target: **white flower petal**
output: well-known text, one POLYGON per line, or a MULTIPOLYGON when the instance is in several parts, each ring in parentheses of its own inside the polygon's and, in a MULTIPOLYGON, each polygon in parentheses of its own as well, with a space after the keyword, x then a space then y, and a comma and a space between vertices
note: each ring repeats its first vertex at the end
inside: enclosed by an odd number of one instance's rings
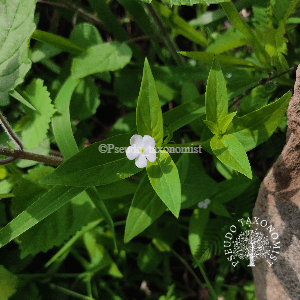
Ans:
POLYGON ((144 153, 146 157, 150 162, 154 162, 156 159, 156 152, 155 148, 149 146, 146 148, 145 146, 144 151, 144 153))
POLYGON ((206 208, 207 208, 207 205, 205 203, 203 207, 206 208))
POLYGON ((210 204, 210 200, 208 198, 206 199, 205 200, 205 204, 210 204))
POLYGON ((146 155, 140 154, 135 160, 135 165, 139 168, 143 168, 147 166, 147 160, 145 156, 146 155))
POLYGON ((199 208, 202 208, 204 204, 205 203, 199 202, 198 205, 199 208))
POLYGON ((129 146, 126 150, 126 155, 129 160, 132 160, 136 158, 141 154, 139 150, 134 146, 129 146))
POLYGON ((143 138, 143 144, 144 148, 149 147, 149 146, 153 148, 154 146, 155 148, 155 142, 154 138, 148 135, 145 135, 143 138))
POLYGON ((139 145, 140 148, 142 143, 143 143, 143 139, 141 135, 138 135, 136 134, 132 136, 130 140, 130 144, 131 146, 134 145, 139 145))

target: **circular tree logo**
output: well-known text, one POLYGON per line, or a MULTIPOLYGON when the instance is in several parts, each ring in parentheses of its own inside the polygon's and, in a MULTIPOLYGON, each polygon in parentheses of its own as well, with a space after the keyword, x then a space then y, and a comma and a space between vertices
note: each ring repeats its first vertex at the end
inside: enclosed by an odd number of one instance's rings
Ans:
POLYGON ((273 253, 279 254, 278 250, 280 249, 280 241, 277 241, 279 236, 275 231, 275 228, 271 225, 267 227, 267 222, 265 219, 258 223, 258 218, 253 218, 256 220, 252 223, 249 217, 246 222, 244 219, 237 220, 244 226, 250 226, 254 224, 260 225, 254 230, 245 230, 237 234, 237 228, 235 225, 231 225, 229 231, 225 234, 224 245, 224 252, 227 257, 228 254, 227 260, 231 262, 234 267, 242 260, 248 259, 249 261, 248 267, 255 267, 255 259, 261 258, 266 259, 270 267, 277 258, 273 253))

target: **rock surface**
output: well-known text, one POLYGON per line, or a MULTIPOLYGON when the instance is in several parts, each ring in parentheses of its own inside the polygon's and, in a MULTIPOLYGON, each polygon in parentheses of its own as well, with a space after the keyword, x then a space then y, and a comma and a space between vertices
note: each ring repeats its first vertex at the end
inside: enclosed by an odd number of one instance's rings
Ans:
POLYGON ((294 93, 289 103, 287 111, 287 122, 288 128, 286 138, 286 144, 282 152, 262 182, 253 212, 253 224, 256 219, 258 224, 262 220, 267 220, 268 226, 264 228, 254 223, 251 229, 256 229, 269 235, 268 238, 271 246, 275 241, 280 248, 273 249, 273 259, 268 259, 262 258, 255 260, 255 267, 252 267, 257 300, 293 300, 300 299, 300 64, 296 72, 296 80, 294 88, 294 93), (275 228, 273 232, 278 232, 278 238, 274 239, 276 235, 271 236, 270 229, 266 230, 270 224, 275 228))

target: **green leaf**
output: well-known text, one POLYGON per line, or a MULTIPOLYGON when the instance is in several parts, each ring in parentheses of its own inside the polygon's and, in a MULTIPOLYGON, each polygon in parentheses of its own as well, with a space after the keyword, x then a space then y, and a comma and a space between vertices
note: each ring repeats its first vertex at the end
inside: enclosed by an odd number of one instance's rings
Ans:
POLYGON ((231 1, 226 3, 222 3, 221 5, 225 12, 229 20, 236 29, 243 33, 245 37, 251 41, 251 45, 259 62, 264 66, 268 68, 271 66, 270 63, 270 58, 266 51, 258 39, 253 31, 248 25, 245 19, 242 18, 242 17, 236 9, 232 2, 231 1))
POLYGON ((127 243, 133 238, 143 231, 164 213, 166 209, 166 205, 160 199, 153 189, 148 177, 146 173, 140 182, 140 183, 135 193, 127 216, 125 228, 124 242, 127 243))
POLYGON ((72 119, 77 119, 77 118, 82 120, 87 119, 92 116, 95 115, 96 111, 100 104, 100 96, 97 85, 95 83, 90 77, 87 77, 82 79, 76 88, 72 96, 72 100, 70 104, 70 114, 72 119))
POLYGON ((212 66, 207 82, 205 98, 206 116, 206 120, 207 120, 213 123, 218 124, 221 119, 228 115, 228 102, 226 84, 222 71, 217 61, 214 59, 212 66))
POLYGON ((144 65, 143 76, 137 105, 136 114, 136 122, 139 135, 143 136, 145 135, 149 135, 154 138, 157 147, 161 147, 163 140, 163 122, 162 113, 156 89, 155 82, 147 59, 146 57, 144 65))
POLYGON ((224 216, 230 218, 231 218, 231 216, 227 209, 226 208, 223 204, 217 201, 212 201, 209 207, 212 212, 217 215, 224 216))
POLYGON ((218 124, 216 124, 213 122, 207 120, 203 120, 203 121, 211 131, 214 134, 218 135, 219 133, 219 129, 218 124))
POLYGON ((169 9, 163 4, 156 1, 152 1, 152 5, 156 10, 164 19, 169 25, 177 34, 182 35, 188 39, 202 46, 203 47, 208 47, 208 42, 204 35, 200 32, 192 27, 192 26, 179 16, 171 10, 169 9))
POLYGON ((24 77, 31 67, 31 62, 28 56, 28 41, 35 28, 34 20, 35 0, 19 0, 13 1, 7 0, 3 0, 0 4, 1 17, 0 30, 1 34, 0 39, 0 72, 1 76, 0 91, 0 107, 9 104, 8 92, 23 82, 24 77))
POLYGON ((245 151, 242 145, 235 136, 231 134, 228 134, 221 137, 215 136, 211 139, 210 144, 212 150, 219 160, 223 162, 224 164, 228 165, 234 169, 252 179, 251 167, 247 156, 245 151))
POLYGON ((189 229, 189 233, 188 237, 190 249, 193 256, 195 256, 197 252, 197 250, 202 241, 203 236, 209 219, 209 215, 210 213, 208 209, 198 209, 198 208, 193 211, 192 217, 190 219, 189 229))
POLYGON ((149 244, 148 244, 146 248, 139 252, 137 259, 138 266, 141 270, 142 272, 147 273, 151 273, 157 268, 160 263, 162 259, 162 256, 157 249, 153 247, 151 243, 149 244))
POLYGON ((49 128, 49 125, 51 118, 55 112, 54 106, 51 103, 50 94, 47 89, 43 84, 43 80, 39 79, 34 79, 31 83, 26 89, 23 93, 23 96, 37 109, 34 111, 26 106, 23 106, 23 110, 28 114, 26 115, 30 117, 30 121, 26 123, 26 124, 22 131, 22 138, 24 147, 30 149, 35 147, 39 145, 39 143, 47 137, 47 132, 49 128))
POLYGON ((153 188, 157 194, 160 198, 174 215, 177 219, 179 216, 181 201, 181 189, 180 180, 177 168, 171 157, 168 152, 164 150, 160 150, 155 161, 153 162, 149 162, 146 168, 149 179, 153 188))
POLYGON ((15 90, 11 91, 9 94, 16 99, 21 102, 21 103, 34 110, 36 110, 29 101, 28 101, 23 97, 15 90))
POLYGON ((286 112, 287 107, 292 94, 289 90, 289 92, 285 93, 281 98, 255 111, 241 117, 234 117, 227 130, 227 132, 235 136, 243 146, 246 152, 254 148, 268 139, 273 133, 282 119, 286 112))
POLYGON ((206 50, 207 52, 216 54, 220 54, 229 50, 243 46, 249 44, 249 39, 246 38, 241 32, 237 31, 234 27, 229 27, 231 28, 226 29, 224 34, 217 36, 215 42, 210 45, 206 50))
POLYGON ((258 66, 251 62, 246 60, 232 57, 229 56, 216 54, 206 52, 188 51, 190 52, 184 51, 183 51, 178 52, 178 53, 206 64, 210 64, 210 66, 215 58, 220 64, 223 67, 227 66, 244 67, 259 69, 260 69, 258 66))
POLYGON ((84 22, 76 25, 76 26, 70 35, 70 40, 75 43, 82 46, 82 47, 87 48, 91 46, 103 43, 103 40, 98 30, 94 25, 89 23, 84 22))
MULTIPOLYGON (((19 236, 18 239, 20 241, 21 257, 22 259, 30 254, 35 255, 41 251, 45 252, 54 247, 55 246, 60 246, 63 242, 89 222, 99 218, 99 214, 95 211, 95 207, 85 192, 82 192, 70 201, 50 215, 28 230, 19 236)), ((12 201, 12 209, 13 217, 17 217, 21 213, 27 209, 36 199, 47 192, 48 187, 38 185, 37 182, 46 175, 53 172, 54 168, 47 166, 40 165, 38 168, 32 169, 18 181, 17 185, 14 187, 13 192, 15 196, 12 201)))
POLYGON ((84 188, 68 187, 58 186, 53 188, 44 194, 37 198, 35 202, 30 205, 26 210, 22 212, 15 218, 3 228, 0 231, 0 247, 2 247, 26 231, 57 210, 76 196, 80 193, 86 189, 84 188))
POLYGON ((89 47, 86 51, 74 58, 71 69, 73 79, 81 78, 95 73, 107 71, 114 71, 122 68, 130 62, 132 56, 132 52, 130 48, 127 44, 114 41, 115 42, 109 42, 89 47), (101 55, 98 54, 101 53, 101 55))
POLYGON ((233 112, 229 114, 222 118, 219 122, 219 126, 221 134, 224 134, 226 131, 229 125, 234 117, 237 113, 238 112, 233 112))
POLYGON ((93 144, 85 148, 77 154, 68 159, 62 164, 56 168, 54 172, 44 177, 39 183, 47 184, 76 186, 80 186, 82 187, 102 185, 121 180, 131 176, 141 171, 141 169, 135 166, 134 161, 130 161, 126 156, 125 151, 130 144, 131 134, 117 135, 99 142, 93 144))
MULTIPOLYGON (((231 0, 163 0, 163 4, 164 3, 170 6, 177 5, 186 5, 191 6, 195 4, 200 4, 207 5, 207 6, 211 4, 216 4, 224 2, 227 2, 231 0)), ((151 3, 153 1, 151 0, 140 0, 147 3, 151 3)))
POLYGON ((2 300, 6 300, 10 298, 17 290, 18 283, 18 279, 16 275, 15 275, 9 271, 2 265, 0 265, 0 299, 2 300))
POLYGON ((32 38, 41 42, 47 43, 52 45, 61 50, 75 55, 78 55, 84 52, 85 48, 80 46, 80 45, 74 43, 67 39, 52 33, 47 32, 39 30, 35 30, 32 36, 32 38))
POLYGON ((206 172, 199 155, 195 154, 186 153, 182 154, 176 164, 180 178, 181 186, 181 209, 189 208, 198 203, 203 202, 206 198, 210 198, 211 194, 218 189, 217 187, 218 185, 206 172))
POLYGON ((74 155, 78 153, 79 150, 75 140, 73 134, 70 121, 70 116, 69 107, 72 95, 74 90, 78 84, 80 80, 75 80, 70 76, 64 83, 60 89, 54 101, 55 106, 59 114, 55 115, 52 120, 52 126, 54 135, 58 146, 65 159, 67 159, 74 155))
MULTIPOLYGON (((171 128, 173 132, 177 130, 187 124, 205 115, 205 99, 204 95, 201 95, 200 97, 180 105, 171 110, 168 111, 163 114, 163 119, 168 123, 171 128)), ((166 136, 168 132, 164 131, 164 136, 166 136)))

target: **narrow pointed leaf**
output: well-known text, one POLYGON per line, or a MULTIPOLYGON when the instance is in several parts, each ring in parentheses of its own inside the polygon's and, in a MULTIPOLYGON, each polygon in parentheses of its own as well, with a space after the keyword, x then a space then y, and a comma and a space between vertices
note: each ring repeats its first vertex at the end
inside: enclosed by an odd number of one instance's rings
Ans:
POLYGON ((161 147, 163 140, 163 120, 162 113, 156 88, 154 79, 147 59, 145 59, 144 67, 143 72, 143 76, 138 100, 136 112, 136 121, 138 132, 141 136, 148 135, 152 136, 155 139, 156 147, 161 147))
POLYGON ((124 179, 133 175, 141 171, 141 169, 135 166, 134 161, 131 161, 126 157, 125 150, 130 144, 131 134, 117 135, 102 141, 93 144, 85 148, 78 153, 67 160, 62 164, 56 168, 54 172, 44 177, 39 183, 46 184, 76 186, 86 187, 102 185, 124 179), (117 147, 119 151, 115 151, 117 147))
POLYGON ((228 99, 227 94, 226 83, 221 69, 217 61, 218 60, 214 60, 209 75, 207 82, 205 98, 206 116, 206 120, 218 124, 220 120, 228 114, 228 99))
POLYGON ((160 198, 174 215, 178 218, 180 209, 181 201, 181 186, 178 171, 176 166, 168 152, 164 150, 160 150, 158 154, 157 158, 153 163, 149 162, 146 168, 149 179, 153 188, 157 194, 160 198))
POLYGON ((142 232, 164 213, 167 207, 161 200, 158 196, 153 189, 148 177, 146 173, 140 183, 135 193, 127 216, 125 229, 124 242, 126 243, 136 236, 142 232))
POLYGON ((243 174, 249 178, 252 179, 251 169, 248 158, 244 149, 240 142, 231 134, 227 134, 222 137, 214 136, 211 140, 210 145, 212 150, 219 160, 225 164, 228 165, 237 171, 243 174))

